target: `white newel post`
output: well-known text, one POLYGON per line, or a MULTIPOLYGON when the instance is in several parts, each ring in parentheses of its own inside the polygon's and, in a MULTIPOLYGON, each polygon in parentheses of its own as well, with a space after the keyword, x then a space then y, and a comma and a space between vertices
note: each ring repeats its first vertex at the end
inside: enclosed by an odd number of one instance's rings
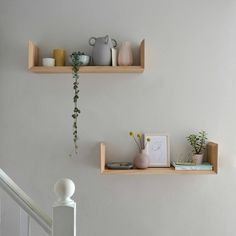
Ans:
POLYGON ((71 198, 75 191, 75 186, 72 180, 68 179, 61 179, 56 183, 54 187, 54 191, 58 198, 58 200, 54 203, 53 208, 53 225, 52 236, 76 236, 76 204, 71 198))

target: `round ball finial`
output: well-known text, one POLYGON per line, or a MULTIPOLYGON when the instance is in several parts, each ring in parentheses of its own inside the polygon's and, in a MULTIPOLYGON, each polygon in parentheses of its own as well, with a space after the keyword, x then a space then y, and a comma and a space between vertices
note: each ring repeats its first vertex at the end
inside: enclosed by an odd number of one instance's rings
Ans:
POLYGON ((66 201, 71 200, 70 197, 74 194, 75 190, 75 186, 72 180, 68 179, 69 178, 66 178, 58 180, 54 186, 54 191, 55 193, 58 197, 60 201, 66 201))

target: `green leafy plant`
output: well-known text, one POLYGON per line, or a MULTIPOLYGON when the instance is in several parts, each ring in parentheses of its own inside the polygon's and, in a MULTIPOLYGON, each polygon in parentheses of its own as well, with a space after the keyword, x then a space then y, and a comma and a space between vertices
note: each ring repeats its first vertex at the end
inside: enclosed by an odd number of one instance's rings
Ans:
POLYGON ((131 131, 130 130, 129 134, 132 138, 133 137, 134 140, 139 150, 139 152, 140 152, 145 149, 145 148, 147 144, 147 142, 150 142, 150 138, 146 138, 148 139, 144 140, 142 133, 137 133, 136 137, 135 138, 135 133, 131 131))
POLYGON ((84 55, 84 53, 77 51, 79 52, 74 52, 70 55, 72 63, 72 73, 74 81, 73 84, 74 95, 73 98, 74 107, 72 116, 73 120, 73 135, 74 149, 76 156, 78 153, 78 143, 77 145, 78 137, 78 117, 80 113, 80 110, 78 105, 79 95, 79 79, 80 75, 79 73, 79 69, 82 63, 81 63, 80 59, 80 55, 84 55))
POLYGON ((192 150, 194 154, 199 154, 203 153, 203 152, 205 149, 206 148, 207 134, 205 131, 201 131, 195 134, 190 134, 190 135, 186 137, 192 147, 192 150))

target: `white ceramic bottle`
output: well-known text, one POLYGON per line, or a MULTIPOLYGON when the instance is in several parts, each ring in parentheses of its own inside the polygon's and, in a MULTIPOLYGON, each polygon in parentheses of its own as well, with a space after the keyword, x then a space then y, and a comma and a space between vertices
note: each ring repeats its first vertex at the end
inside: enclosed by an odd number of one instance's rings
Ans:
POLYGON ((127 42, 122 42, 121 46, 119 50, 118 59, 118 65, 121 66, 131 66, 133 63, 133 56, 130 42, 126 41, 127 42))

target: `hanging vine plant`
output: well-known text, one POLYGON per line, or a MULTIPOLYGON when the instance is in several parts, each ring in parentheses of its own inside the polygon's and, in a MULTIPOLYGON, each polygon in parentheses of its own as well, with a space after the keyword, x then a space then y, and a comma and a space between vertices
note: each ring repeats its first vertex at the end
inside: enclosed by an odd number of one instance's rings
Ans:
POLYGON ((74 107, 72 116, 73 120, 73 136, 74 148, 70 156, 72 156, 72 154, 74 151, 77 156, 78 154, 78 117, 80 113, 79 104, 78 105, 79 95, 79 78, 80 76, 79 69, 82 64, 82 63, 80 60, 80 56, 83 55, 84 55, 84 53, 78 52, 74 52, 69 56, 71 57, 72 65, 72 73, 74 81, 73 84, 74 95, 73 98, 74 107))

